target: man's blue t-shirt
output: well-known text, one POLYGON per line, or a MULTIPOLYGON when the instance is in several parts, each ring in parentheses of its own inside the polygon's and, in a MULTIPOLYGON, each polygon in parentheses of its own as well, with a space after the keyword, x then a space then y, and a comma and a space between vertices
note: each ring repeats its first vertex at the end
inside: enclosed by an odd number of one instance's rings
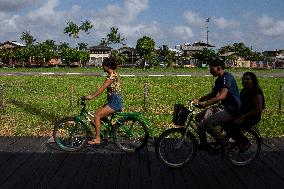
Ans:
POLYGON ((240 110, 241 101, 240 100, 240 96, 237 84, 235 79, 233 75, 227 72, 224 72, 224 74, 216 79, 214 89, 213 87, 213 92, 217 94, 221 91, 222 88, 226 88, 229 90, 227 95, 225 99, 221 101, 221 103, 224 107, 227 112, 234 114, 238 114, 240 110))

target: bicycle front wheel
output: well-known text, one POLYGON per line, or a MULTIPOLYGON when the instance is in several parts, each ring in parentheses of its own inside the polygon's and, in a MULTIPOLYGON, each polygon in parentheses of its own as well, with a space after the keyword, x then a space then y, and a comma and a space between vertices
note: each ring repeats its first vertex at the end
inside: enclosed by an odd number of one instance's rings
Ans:
POLYGON ((248 149, 244 150, 245 151, 240 151, 238 146, 236 143, 235 147, 228 149, 225 156, 228 161, 235 165, 242 166, 248 165, 250 164, 257 159, 260 153, 261 149, 261 139, 258 133, 255 131, 251 129, 247 130, 242 131, 244 135, 249 143, 248 149))
POLYGON ((158 139, 158 140, 155 147, 156 154, 159 160, 165 165, 173 168, 177 168, 185 166, 187 164, 193 160, 196 154, 197 148, 197 142, 195 136, 190 132, 189 131, 186 135, 186 129, 184 128, 172 128, 163 132, 158 139))
POLYGON ((65 151, 70 151, 68 152, 77 151, 83 148, 86 144, 89 138, 89 134, 82 123, 78 121, 77 121, 75 117, 68 117, 60 120, 56 123, 53 132, 53 137, 58 147, 65 151))
POLYGON ((118 147, 122 150, 126 152, 136 152, 144 148, 147 144, 147 143, 149 136, 148 129, 144 122, 140 120, 133 118, 121 118, 117 123, 114 128, 114 141, 118 147))

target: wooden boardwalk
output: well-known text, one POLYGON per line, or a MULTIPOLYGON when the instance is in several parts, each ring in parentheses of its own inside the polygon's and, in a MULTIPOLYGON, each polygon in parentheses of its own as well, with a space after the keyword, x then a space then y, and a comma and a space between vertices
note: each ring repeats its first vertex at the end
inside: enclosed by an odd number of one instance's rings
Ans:
POLYGON ((205 188, 207 189, 214 188, 218 189, 227 188, 233 189, 254 188, 260 189, 265 188, 284 188, 284 137, 272 139, 265 139, 263 144, 260 158, 250 166, 241 168, 233 166, 224 162, 220 156, 210 156, 205 152, 200 152, 191 165, 185 168, 176 170, 165 167, 158 160, 155 154, 153 142, 149 142, 147 149, 135 154, 129 154, 122 152, 111 143, 94 148, 90 148, 82 152, 74 153, 66 153, 61 151, 53 144, 47 144, 47 138, 37 137, 0 137, 0 189, 12 188, 10 189, 24 188, 31 189, 58 188, 62 189, 67 188, 81 189, 82 188, 97 188, 95 189, 114 188, 132 189, 149 188, 157 189, 164 188, 186 189, 205 188))

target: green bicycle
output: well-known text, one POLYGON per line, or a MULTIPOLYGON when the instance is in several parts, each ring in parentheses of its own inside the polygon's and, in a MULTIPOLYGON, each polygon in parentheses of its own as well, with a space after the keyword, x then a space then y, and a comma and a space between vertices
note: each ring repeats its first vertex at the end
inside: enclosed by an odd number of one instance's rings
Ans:
MULTIPOLYGON (((116 113, 103 120, 101 126, 101 138, 105 140, 112 138, 114 142, 122 151, 129 152, 136 152, 144 148, 147 144, 149 136, 147 124, 147 120, 144 119, 140 113, 136 112, 116 112, 116 113)), ((93 113, 89 112, 86 107, 86 101, 81 99, 80 105, 83 105, 79 115, 72 117, 66 117, 58 121, 55 125, 53 132, 53 136, 54 140, 58 147, 65 151, 71 152, 80 150, 86 146, 92 135, 92 127, 94 126, 91 120, 92 117, 94 117, 93 113)))

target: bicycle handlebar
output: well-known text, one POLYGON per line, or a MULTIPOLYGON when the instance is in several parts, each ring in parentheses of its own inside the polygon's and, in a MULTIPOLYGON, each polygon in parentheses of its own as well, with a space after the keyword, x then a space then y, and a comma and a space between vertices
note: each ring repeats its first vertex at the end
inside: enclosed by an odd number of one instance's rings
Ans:
POLYGON ((78 97, 78 105, 86 106, 86 99, 84 97, 80 97, 79 99, 78 97))
POLYGON ((192 113, 194 111, 197 106, 198 108, 198 103, 197 105, 193 103, 195 102, 193 101, 188 101, 188 108, 192 113))

